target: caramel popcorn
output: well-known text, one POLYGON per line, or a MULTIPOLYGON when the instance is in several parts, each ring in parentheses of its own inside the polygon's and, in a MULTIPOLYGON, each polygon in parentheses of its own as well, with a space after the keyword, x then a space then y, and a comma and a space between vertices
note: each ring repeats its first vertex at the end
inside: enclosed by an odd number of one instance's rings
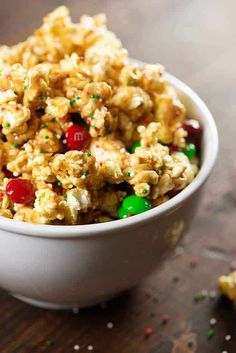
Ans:
POLYGON ((10 47, 0 46, 0 216, 24 222, 47 224, 70 225, 105 222, 133 215, 122 208, 125 201, 131 194, 151 207, 157 207, 191 183, 198 171, 199 163, 198 146, 188 139, 185 108, 166 79, 163 68, 160 64, 139 66, 129 62, 127 50, 123 48, 119 39, 106 28, 106 15, 82 16, 79 23, 72 23, 67 7, 61 6, 45 17, 42 26, 25 41, 10 47))

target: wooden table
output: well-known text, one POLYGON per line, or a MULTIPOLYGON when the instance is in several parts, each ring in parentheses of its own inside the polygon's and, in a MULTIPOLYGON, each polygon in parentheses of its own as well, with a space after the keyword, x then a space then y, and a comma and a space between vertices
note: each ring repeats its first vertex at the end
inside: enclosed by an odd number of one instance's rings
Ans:
MULTIPOLYGON (((208 183, 207 191, 197 218, 182 247, 177 248, 177 253, 163 267, 159 273, 154 273, 136 289, 103 307, 83 310, 78 314, 67 312, 53 312, 37 309, 21 303, 0 290, 0 353, 36 353, 43 352, 64 353, 75 352, 74 345, 80 345, 80 352, 89 352, 89 348, 98 353, 201 353, 236 352, 236 340, 235 336, 236 314, 232 304, 215 295, 217 277, 229 271, 231 261, 236 258, 235 217, 236 194, 235 187, 236 174, 235 149, 236 126, 235 121, 235 43, 236 33, 235 18, 236 4, 234 0, 151 0, 147 1, 135 0, 91 0, 81 1, 64 1, 71 7, 74 20, 82 13, 94 13, 103 11, 108 14, 110 26, 121 38, 133 57, 146 61, 164 63, 168 70, 192 86, 207 103, 215 116, 221 137, 221 147, 218 163, 208 183), (209 320, 216 318, 214 338, 207 338, 207 332, 211 328, 209 320), (201 290, 207 298, 195 301, 195 295, 201 290), (145 338, 145 328, 152 328, 154 334, 145 338), (169 321, 164 325, 162 315, 168 315, 169 321), (233 336, 229 342, 224 339, 227 335, 233 336)), ((60 1, 32 2, 22 1, 0 2, 0 40, 14 42, 29 34, 33 28, 39 24, 41 16, 54 7, 60 1)))

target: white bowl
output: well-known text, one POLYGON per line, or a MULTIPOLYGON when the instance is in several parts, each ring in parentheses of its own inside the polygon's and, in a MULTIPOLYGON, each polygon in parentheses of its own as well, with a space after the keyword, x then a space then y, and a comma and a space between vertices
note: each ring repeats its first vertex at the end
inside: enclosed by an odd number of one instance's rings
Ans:
POLYGON ((203 190, 203 186, 212 169, 216 159, 218 148, 218 137, 216 127, 212 116, 205 104, 189 87, 168 73, 167 77, 176 90, 187 109, 188 116, 200 120, 204 130, 202 154, 202 165, 199 173, 193 182, 176 196, 165 203, 142 214, 126 219, 99 224, 70 226, 36 225, 15 221, 0 217, 0 286, 16 297, 24 301, 44 308, 59 309, 90 306, 109 299, 134 286, 162 262, 174 248, 189 227, 195 214, 203 190))

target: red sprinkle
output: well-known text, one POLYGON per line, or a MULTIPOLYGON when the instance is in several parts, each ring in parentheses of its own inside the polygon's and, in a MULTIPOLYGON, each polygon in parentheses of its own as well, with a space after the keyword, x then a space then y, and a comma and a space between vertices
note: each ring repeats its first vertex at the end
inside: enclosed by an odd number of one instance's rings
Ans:
POLYGON ((153 329, 151 327, 147 327, 145 330, 145 335, 146 337, 150 337, 153 333, 153 329))
POLYGON ((164 314, 162 318, 162 323, 163 325, 167 324, 169 320, 169 316, 166 314, 164 314))
POLYGON ((6 187, 6 194, 13 202, 23 204, 27 204, 31 203, 34 199, 35 197, 35 193, 34 188, 30 181, 22 179, 14 179, 9 181, 6 187))

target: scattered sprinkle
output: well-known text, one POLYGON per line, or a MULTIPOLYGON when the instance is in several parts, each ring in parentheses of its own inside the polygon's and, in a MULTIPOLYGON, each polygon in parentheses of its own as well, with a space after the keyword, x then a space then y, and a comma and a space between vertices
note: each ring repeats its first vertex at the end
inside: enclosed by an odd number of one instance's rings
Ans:
POLYGON ((79 308, 78 307, 74 307, 73 306, 72 311, 74 314, 78 314, 79 312, 79 308))
POLYGON ((18 95, 18 92, 15 90, 12 92, 16 95, 18 95))
POLYGON ((188 347, 191 348, 193 345, 193 340, 191 339, 189 339, 187 345, 188 343, 188 347))
POLYGON ((207 336, 209 339, 213 337, 215 335, 215 331, 212 329, 210 329, 209 331, 208 329, 207 336))
POLYGON ((160 298, 158 295, 154 295, 156 296, 153 296, 153 302, 157 302, 155 303, 159 302, 160 298))
POLYGON ((225 337, 225 341, 230 341, 231 339, 231 335, 226 335, 225 337))
POLYGON ((88 157, 92 156, 91 155, 91 151, 90 153, 89 151, 85 153, 87 156, 88 157))
POLYGON ((45 343, 45 345, 49 347, 53 346, 53 342, 50 340, 46 340, 45 343))
POLYGON ((217 320, 215 318, 211 318, 210 321, 210 325, 213 326, 216 324, 217 320))
POLYGON ((11 126, 11 124, 10 123, 6 123, 5 127, 7 128, 11 126))
POLYGON ((151 327, 147 327, 145 330, 145 335, 146 337, 150 337, 153 333, 153 329, 151 327))
POLYGON ((49 138, 48 134, 47 136, 46 134, 45 139, 48 140, 49 138))
POLYGON ((143 189, 142 193, 145 194, 149 191, 147 189, 143 189))
POLYGON ((65 193, 63 196, 65 199, 69 196, 65 193))
POLYGON ((126 176, 129 177, 131 176, 131 172, 126 172, 126 176))
POLYGON ((41 152, 42 153, 46 153, 46 150, 42 149, 41 152))
POLYGON ((60 181, 58 181, 57 186, 62 186, 62 182, 60 181))
POLYGON ((80 347, 80 346, 76 344, 75 346, 74 344, 74 349, 75 351, 79 351, 80 347))
POLYGON ((91 112, 93 113, 90 113, 90 117, 93 119, 95 112, 91 112))
POLYGON ((76 96, 71 99, 70 100, 70 104, 73 105, 76 101, 80 100, 80 97, 78 96, 76 96))
POLYGON ((167 324, 169 320, 169 316, 166 314, 165 313, 162 317, 162 323, 163 325, 167 324))
POLYGON ((91 345, 90 345, 87 347, 88 351, 93 351, 94 347, 91 345))
POLYGON ((17 143, 13 143, 13 147, 16 148, 20 147, 19 146, 19 144, 17 143))
POLYGON ((107 325, 108 330, 109 329, 113 329, 114 325, 112 322, 108 322, 107 325))
POLYGON ((48 125, 46 124, 42 124, 41 127, 41 129, 46 128, 48 128, 48 125))
POLYGON ((45 96, 43 95, 42 94, 39 98, 41 99, 39 100, 45 100, 45 96))
POLYGON ((184 254, 184 248, 181 246, 177 246, 175 250, 175 254, 176 256, 180 256, 180 255, 184 254))
POLYGON ((29 85, 24 85, 23 88, 23 90, 27 90, 28 86, 29 85))
POLYGON ((93 99, 99 100, 101 97, 100 95, 96 94, 92 94, 91 93, 90 98, 93 99))
POLYGON ((88 172, 83 172, 82 176, 83 175, 85 177, 89 176, 88 175, 88 172))
POLYGON ((66 139, 63 139, 62 143, 63 141, 63 144, 65 144, 67 143, 66 139))
POLYGON ((174 273, 172 279, 174 283, 175 281, 175 283, 179 281, 180 279, 180 275, 179 277, 178 273, 174 273))
POLYGON ((217 295, 216 291, 210 291, 209 294, 209 298, 213 300, 215 299, 217 295))

